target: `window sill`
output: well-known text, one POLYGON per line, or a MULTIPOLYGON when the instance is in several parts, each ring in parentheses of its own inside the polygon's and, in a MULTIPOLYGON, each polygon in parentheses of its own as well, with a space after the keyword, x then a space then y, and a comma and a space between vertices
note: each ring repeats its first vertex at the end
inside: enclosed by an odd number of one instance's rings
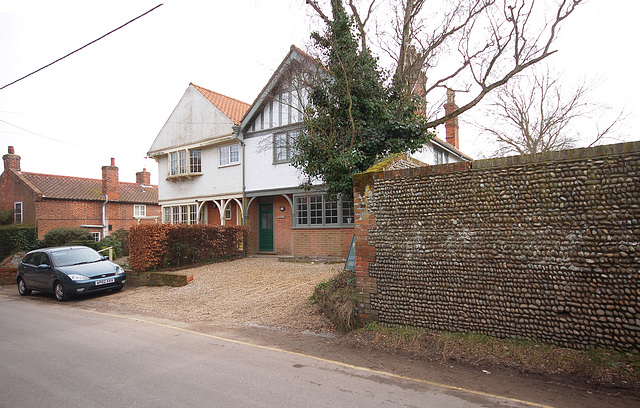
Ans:
POLYGON ((297 225, 292 227, 293 230, 302 230, 323 229, 353 229, 355 225, 353 224, 344 224, 340 225, 315 225, 311 226, 307 225, 297 225))
POLYGON ((177 181, 181 181, 186 179, 190 180, 193 179, 198 176, 202 176, 204 174, 200 172, 198 173, 187 173, 172 175, 168 175, 166 178, 167 181, 173 181, 171 182, 177 181))
POLYGON ((236 166, 240 165, 240 162, 233 162, 235 163, 231 163, 223 165, 219 165, 218 168, 223 168, 236 166))

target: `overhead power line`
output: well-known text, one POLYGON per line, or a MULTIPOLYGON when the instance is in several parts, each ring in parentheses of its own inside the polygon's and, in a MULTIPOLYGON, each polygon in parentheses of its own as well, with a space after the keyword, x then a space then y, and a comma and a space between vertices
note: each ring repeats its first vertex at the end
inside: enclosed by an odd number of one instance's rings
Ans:
POLYGON ((22 80, 52 65, 59 61, 64 59, 73 54, 83 49, 107 36, 131 23, 148 14, 164 4, 160 4, 129 21, 122 25, 116 28, 96 39, 77 49, 58 59, 36 70, 10 83, 0 87, 0 91, 1 90, 22 80))

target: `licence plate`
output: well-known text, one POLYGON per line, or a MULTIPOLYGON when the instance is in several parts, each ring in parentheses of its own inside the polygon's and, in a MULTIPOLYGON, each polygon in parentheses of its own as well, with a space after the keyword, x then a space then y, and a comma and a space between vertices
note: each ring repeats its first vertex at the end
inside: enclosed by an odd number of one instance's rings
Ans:
POLYGON ((102 279, 95 281, 95 285, 102 285, 116 282, 114 278, 105 278, 107 279, 102 279))

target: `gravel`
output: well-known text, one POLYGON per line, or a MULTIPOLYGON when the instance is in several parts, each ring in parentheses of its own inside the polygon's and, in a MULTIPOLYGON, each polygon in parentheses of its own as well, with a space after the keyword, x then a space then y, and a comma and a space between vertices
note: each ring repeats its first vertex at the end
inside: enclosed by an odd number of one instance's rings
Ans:
POLYGON ((333 324, 321 314, 316 306, 310 304, 309 299, 316 285, 333 277, 343 268, 341 264, 281 262, 274 258, 255 257, 217 263, 180 271, 194 276, 194 280, 184 287, 127 287, 121 292, 93 299, 98 302, 107 303, 118 309, 151 316, 188 322, 206 322, 217 325, 255 325, 318 333, 335 331, 333 324))

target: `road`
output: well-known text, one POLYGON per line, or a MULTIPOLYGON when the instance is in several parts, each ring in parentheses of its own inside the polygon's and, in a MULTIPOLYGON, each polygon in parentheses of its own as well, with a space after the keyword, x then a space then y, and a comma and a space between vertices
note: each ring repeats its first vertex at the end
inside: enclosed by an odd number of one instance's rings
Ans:
POLYGON ((521 407, 542 406, 470 391, 461 390, 323 359, 192 331, 176 323, 160 323, 144 319, 103 313, 78 307, 72 303, 59 304, 52 298, 24 298, 0 296, 0 407, 347 407, 521 407))

